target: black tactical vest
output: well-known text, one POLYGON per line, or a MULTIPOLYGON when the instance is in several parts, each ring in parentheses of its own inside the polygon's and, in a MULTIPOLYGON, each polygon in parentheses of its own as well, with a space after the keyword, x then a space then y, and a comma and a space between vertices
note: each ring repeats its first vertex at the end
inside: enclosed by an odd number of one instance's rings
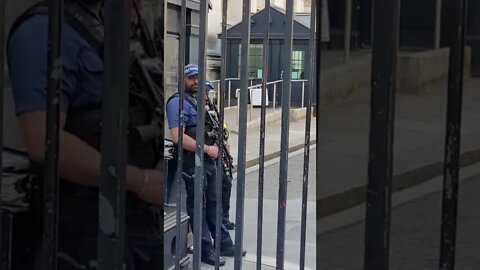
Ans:
MULTIPOLYGON (((87 107, 70 107, 67 113, 67 121, 65 125, 65 130, 79 138, 100 152, 101 137, 102 115, 101 104, 94 104, 87 107)), ((96 51, 99 57, 103 59, 103 26, 93 23, 94 18, 90 11, 75 2, 70 2, 65 5, 64 14, 64 21, 82 36, 96 51)), ((155 168, 160 160, 161 156, 158 146, 158 141, 153 140, 146 142, 140 143, 129 140, 128 145, 128 164, 142 168, 155 168)), ((151 124, 152 119, 151 112, 138 99, 137 95, 134 96, 130 95, 129 118, 129 130, 133 130, 135 127, 147 125, 151 124)), ((87 187, 66 181, 61 181, 60 187, 61 193, 92 199, 98 199, 98 188, 87 187)), ((10 36, 21 23, 36 15, 48 15, 48 9, 46 1, 42 1, 28 10, 15 21, 10 32, 10 36)), ((129 210, 145 204, 133 192, 127 192, 127 215, 129 210)), ((42 179, 42 166, 38 164, 32 164, 33 171, 42 179)))
MULTIPOLYGON (((183 164, 184 168, 191 168, 195 166, 195 152, 183 150, 184 160, 183 164)), ((213 130, 213 128, 209 122, 205 120, 205 124, 204 143, 206 145, 215 145, 215 140, 214 136, 209 135, 213 130)), ((185 126, 185 134, 192 138, 196 140, 197 136, 197 126, 185 126)), ((196 98, 187 92, 185 95, 185 100, 197 110, 197 105, 196 98)), ((176 93, 170 97, 167 101, 167 103, 171 101, 174 97, 178 97, 180 94, 176 93)), ((177 147, 176 143, 174 147, 177 147)), ((208 114, 208 111, 205 112, 208 114)))

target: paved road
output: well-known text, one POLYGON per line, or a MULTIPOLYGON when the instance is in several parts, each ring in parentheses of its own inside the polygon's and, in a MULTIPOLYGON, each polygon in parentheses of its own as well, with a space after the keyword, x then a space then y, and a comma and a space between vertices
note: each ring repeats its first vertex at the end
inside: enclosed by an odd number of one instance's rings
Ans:
MULTIPOLYGON (((285 262, 285 269, 298 269, 300 244, 301 206, 301 201, 303 173, 303 150, 293 155, 289 158, 287 215, 286 226, 285 262)), ((273 164, 269 164, 265 169, 264 215, 264 224, 262 258, 262 269, 275 269, 276 246, 277 232, 278 196, 279 162, 273 164)), ((256 169, 246 174, 245 201, 245 217, 244 240, 243 244, 248 253, 243 263, 243 269, 255 269, 257 237, 257 217, 258 171, 256 169)), ((309 182, 307 224, 306 257, 306 265, 307 269, 315 269, 316 259, 316 228, 315 181, 316 177, 315 166, 315 150, 311 150, 311 154, 309 176, 312 181, 309 182)), ((236 187, 237 182, 235 180, 232 192, 232 207, 235 208, 236 187)), ((233 259, 227 258, 227 265, 221 269, 233 269, 234 264, 233 259)), ((201 269, 213 269, 213 267, 203 265, 201 269)), ((230 216, 234 216, 235 209, 233 209, 230 216)), ((234 231, 230 231, 233 238, 234 236, 234 231)))
MULTIPOLYGON (((437 192, 412 201, 394 208, 392 216, 390 260, 390 270, 438 269, 440 244, 439 246, 440 236, 441 193, 437 192)), ((480 173, 465 180, 460 184, 457 237, 456 269, 469 270, 477 269, 480 264, 480 229, 480 217, 478 209, 480 209, 480 198, 477 194, 480 190, 480 173)), ((363 269, 363 256, 364 250, 363 243, 365 226, 363 220, 362 222, 318 236, 318 253, 319 263, 317 269, 327 270, 350 270, 363 269)))

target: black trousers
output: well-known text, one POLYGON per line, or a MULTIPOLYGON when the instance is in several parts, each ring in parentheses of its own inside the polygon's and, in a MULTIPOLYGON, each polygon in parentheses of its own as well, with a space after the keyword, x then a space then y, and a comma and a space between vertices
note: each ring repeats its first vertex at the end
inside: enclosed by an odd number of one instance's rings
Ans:
MULTIPOLYGON (((224 169, 222 172, 223 177, 222 182, 222 204, 223 220, 223 224, 230 220, 229 219, 230 204, 232 184, 232 179, 226 175, 224 169)), ((167 188, 167 192, 166 197, 170 200, 170 198, 174 198, 172 192, 171 188, 175 179, 175 175, 177 168, 177 163, 176 158, 168 161, 168 165, 167 188)), ((169 203, 173 203, 173 201, 169 201, 169 203)))
MULTIPOLYGON (((207 256, 214 252, 214 243, 212 240, 216 242, 215 236, 216 228, 216 203, 217 199, 216 184, 216 163, 212 160, 205 160, 204 167, 205 170, 203 179, 204 183, 202 213, 197 213, 202 215, 201 221, 202 223, 202 255, 207 256)), ((194 209, 195 185, 195 180, 194 175, 195 171, 195 167, 184 167, 184 178, 187 196, 187 212, 190 217, 190 225, 193 232, 194 229, 194 214, 195 216, 194 209)), ((233 242, 229 233, 225 226, 221 225, 220 229, 221 233, 219 241, 220 241, 221 249, 229 248, 233 246, 233 242)), ((223 219, 222 213, 219 214, 222 215, 221 220, 223 219)))
POLYGON ((223 222, 224 224, 229 221, 230 202, 232 185, 232 179, 228 176, 226 175, 224 171, 221 173, 223 174, 222 189, 222 202, 223 218, 223 222))

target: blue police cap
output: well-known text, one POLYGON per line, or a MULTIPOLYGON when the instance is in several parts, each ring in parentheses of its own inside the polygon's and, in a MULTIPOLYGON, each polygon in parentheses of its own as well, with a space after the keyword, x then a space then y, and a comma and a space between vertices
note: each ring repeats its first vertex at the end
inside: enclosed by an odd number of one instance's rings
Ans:
POLYGON ((198 75, 199 69, 198 70, 198 65, 194 64, 189 64, 184 67, 184 76, 187 77, 195 75, 198 75))

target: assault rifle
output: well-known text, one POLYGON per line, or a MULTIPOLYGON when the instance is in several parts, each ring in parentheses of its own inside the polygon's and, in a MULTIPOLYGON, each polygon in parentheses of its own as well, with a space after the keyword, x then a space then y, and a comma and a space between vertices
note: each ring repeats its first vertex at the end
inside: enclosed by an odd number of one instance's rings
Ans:
POLYGON ((157 140, 157 145, 161 145, 163 138, 163 114, 164 110, 163 71, 163 64, 162 60, 159 56, 159 51, 158 49, 161 44, 156 44, 145 21, 142 17, 137 3, 133 0, 137 18, 133 31, 133 39, 137 41, 131 43, 130 68, 130 92, 134 98, 133 102, 140 102, 145 104, 152 113, 151 123, 147 125, 136 127, 130 130, 129 135, 132 140, 136 142, 141 143, 152 140, 157 140))
MULTIPOLYGON (((218 145, 220 141, 220 132, 222 132, 226 135, 226 131, 223 126, 219 122, 218 116, 219 114, 217 107, 207 98, 206 106, 208 106, 207 115, 206 119, 213 129, 210 133, 209 131, 207 135, 214 138, 218 145)), ((233 179, 233 158, 230 153, 227 147, 226 148, 227 142, 224 135, 223 147, 224 151, 223 152, 222 158, 224 173, 231 179, 233 179)))

